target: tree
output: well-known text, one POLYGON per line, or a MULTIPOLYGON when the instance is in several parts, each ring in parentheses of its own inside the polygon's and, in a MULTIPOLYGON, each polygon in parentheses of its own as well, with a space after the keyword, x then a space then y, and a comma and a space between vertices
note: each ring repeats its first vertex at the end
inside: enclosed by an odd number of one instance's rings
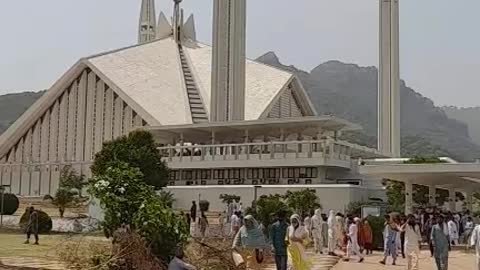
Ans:
POLYGON ((104 175, 109 168, 116 163, 124 163, 133 168, 138 168, 142 174, 142 178, 144 182, 159 189, 167 185, 168 179, 168 169, 166 165, 161 159, 161 155, 157 148, 156 144, 151 133, 144 131, 134 131, 127 136, 123 136, 112 141, 104 143, 102 150, 96 154, 94 162, 91 168, 93 175, 97 176, 104 175))
POLYGON ((318 201, 319 200, 314 189, 304 189, 304 190, 292 192, 288 190, 284 196, 286 204, 293 210, 302 217, 312 212, 316 209, 322 207, 318 201))
POLYGON ((70 166, 65 166, 61 172, 59 187, 56 192, 54 198, 50 195, 45 195, 43 200, 51 200, 52 204, 58 207, 60 218, 63 218, 65 212, 68 207, 72 207, 83 201, 81 194, 82 190, 87 183, 84 175, 80 175, 70 166))
POLYGON ((252 215, 256 218, 259 223, 263 224, 265 228, 268 228, 271 223, 272 225, 272 215, 277 213, 280 211, 284 211, 288 217, 292 212, 291 210, 283 200, 283 196, 277 194, 275 195, 263 195, 257 200, 256 205, 256 213, 254 208, 248 208, 246 213, 252 215))
POLYGON ((88 184, 84 175, 80 175, 71 167, 73 166, 64 166, 61 172, 60 181, 60 187, 67 189, 74 193, 78 193, 81 198, 82 191, 84 187, 88 184))
POLYGON ((229 204, 235 202, 239 202, 241 199, 241 197, 237 195, 226 194, 222 194, 219 196, 219 200, 220 198, 224 204, 229 204))

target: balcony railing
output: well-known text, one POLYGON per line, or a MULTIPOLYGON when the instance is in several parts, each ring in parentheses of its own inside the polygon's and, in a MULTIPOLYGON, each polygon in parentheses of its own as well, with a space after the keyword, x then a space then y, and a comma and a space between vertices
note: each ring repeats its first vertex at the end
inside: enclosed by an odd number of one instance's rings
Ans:
POLYGON ((311 141, 291 141, 261 142, 237 144, 196 145, 188 145, 166 146, 159 148, 165 161, 170 162, 191 162, 214 161, 270 160, 293 159, 310 159, 321 158, 349 162, 350 158, 351 148, 335 141, 325 140, 313 140, 311 141))

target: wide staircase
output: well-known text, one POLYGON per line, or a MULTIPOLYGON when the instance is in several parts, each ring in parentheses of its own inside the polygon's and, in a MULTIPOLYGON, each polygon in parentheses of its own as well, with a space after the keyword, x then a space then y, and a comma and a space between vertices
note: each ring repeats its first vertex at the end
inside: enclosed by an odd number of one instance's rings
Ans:
POLYGON ((182 68, 183 73, 186 86, 187 92, 192 118, 193 123, 199 123, 208 122, 208 117, 197 86, 194 79, 186 57, 183 49, 181 45, 179 45, 179 52, 182 68))

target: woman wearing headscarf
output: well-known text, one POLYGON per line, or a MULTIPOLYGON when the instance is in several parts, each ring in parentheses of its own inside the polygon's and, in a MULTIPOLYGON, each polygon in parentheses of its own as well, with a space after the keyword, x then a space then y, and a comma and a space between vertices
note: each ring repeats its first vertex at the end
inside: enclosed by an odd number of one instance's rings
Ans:
POLYGON ((244 225, 240 229, 234 238, 233 247, 234 250, 238 251, 246 262, 247 269, 261 269, 260 264, 263 260, 263 249, 267 247, 267 245, 263 233, 254 217, 248 214, 244 219, 244 225))
POLYGON ((337 225, 336 224, 336 218, 333 210, 329 210, 329 215, 327 220, 328 230, 328 255, 332 256, 336 256, 335 253, 335 249, 337 244, 336 229, 337 225))
POLYGON ((302 226, 300 216, 296 214, 293 214, 290 219, 291 224, 288 230, 288 235, 289 247, 288 245, 289 258, 291 260, 292 270, 309 270, 311 266, 305 251, 305 246, 308 241, 308 233, 304 226, 302 226))

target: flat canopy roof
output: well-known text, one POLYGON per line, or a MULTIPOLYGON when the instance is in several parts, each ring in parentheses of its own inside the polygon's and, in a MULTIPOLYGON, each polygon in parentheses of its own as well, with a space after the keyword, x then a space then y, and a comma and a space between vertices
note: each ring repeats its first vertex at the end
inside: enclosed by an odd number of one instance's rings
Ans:
POLYGON ((360 174, 374 176, 404 182, 409 182, 420 185, 434 185, 440 188, 444 187, 445 188, 451 187, 465 191, 476 191, 480 190, 480 163, 438 163, 434 164, 395 164, 373 165, 368 165, 360 166, 359 170, 360 174))
POLYGON ((361 130, 360 126, 343 119, 332 116, 310 116, 308 117, 284 118, 270 118, 257 120, 222 122, 211 122, 195 124, 181 125, 153 126, 142 127, 144 129, 150 131, 158 141, 169 143, 183 136, 184 141, 194 143, 211 142, 213 132, 217 141, 230 142, 239 142, 243 140, 248 131, 248 136, 252 138, 257 138, 261 136, 279 137, 282 133, 286 137, 293 134, 300 134, 304 136, 316 136, 323 131, 350 131, 361 130))

